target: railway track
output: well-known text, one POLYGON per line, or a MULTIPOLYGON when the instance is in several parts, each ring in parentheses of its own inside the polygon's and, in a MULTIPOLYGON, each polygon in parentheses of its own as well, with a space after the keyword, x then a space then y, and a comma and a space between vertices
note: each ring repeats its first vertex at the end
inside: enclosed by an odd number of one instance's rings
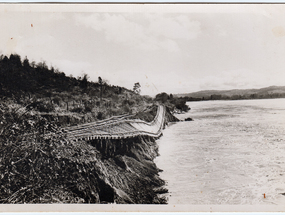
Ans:
POLYGON ((62 130, 66 133, 67 139, 75 141, 83 140, 104 139, 121 139, 133 137, 141 135, 149 136, 154 137, 158 137, 161 135, 164 123, 165 115, 165 107, 159 104, 157 111, 157 113, 153 121, 148 123, 142 120, 136 119, 129 119, 130 115, 124 115, 112 117, 108 119, 96 122, 84 124, 77 126, 67 127, 62 130))

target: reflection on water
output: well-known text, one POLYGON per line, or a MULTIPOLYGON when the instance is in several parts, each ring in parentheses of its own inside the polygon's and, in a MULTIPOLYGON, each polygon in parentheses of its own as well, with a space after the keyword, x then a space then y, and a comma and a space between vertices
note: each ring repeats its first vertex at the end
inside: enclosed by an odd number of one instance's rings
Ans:
POLYGON ((285 205, 285 196, 281 194, 285 192, 285 99, 273 99, 271 100, 216 101, 194 102, 187 103, 191 108, 190 113, 178 115, 181 119, 191 117, 195 121, 181 122, 173 124, 164 130, 164 135, 158 140, 160 156, 156 160, 156 165, 164 171, 159 175, 167 182, 169 204, 272 204, 285 205))

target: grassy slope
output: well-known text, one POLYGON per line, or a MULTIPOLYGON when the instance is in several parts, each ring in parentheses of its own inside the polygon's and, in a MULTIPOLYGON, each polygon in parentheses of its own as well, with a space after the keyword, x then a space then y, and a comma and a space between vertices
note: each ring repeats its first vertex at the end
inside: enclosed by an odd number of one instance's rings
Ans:
POLYGON ((151 98, 138 95, 131 91, 122 87, 116 86, 111 86, 105 83, 101 85, 98 83, 90 82, 84 77, 80 78, 66 77, 65 74, 52 68, 49 69, 44 63, 34 64, 30 64, 28 60, 21 61, 20 57, 16 55, 11 55, 10 57, 2 56, 0 60, 0 94, 1 100, 10 105, 28 109, 47 118, 50 121, 58 122, 61 126, 89 122, 107 118, 116 115, 130 113, 134 113, 153 103, 151 98), (101 89, 102 91, 102 99, 101 96, 101 89))
MULTIPOLYGON (((87 82, 82 79, 67 77, 62 73, 48 68, 44 64, 32 65, 26 59, 23 63, 18 56, 12 54, 9 58, 2 56, 0 60, 0 174, 1 181, 0 192, 0 203, 102 203, 106 202, 127 203, 165 203, 165 199, 158 196, 156 192, 166 192, 160 188, 164 183, 158 176, 159 171, 153 163, 153 159, 157 154, 157 146, 152 138, 131 139, 127 142, 123 141, 121 145, 128 148, 121 153, 105 155, 98 147, 99 143, 77 142, 69 142, 60 131, 59 127, 80 123, 88 122, 106 118, 110 116, 128 113, 136 113, 136 117, 149 121, 153 119, 156 112, 152 99, 140 96, 127 89, 116 86, 103 85, 103 98, 100 100, 100 84, 87 82), (140 110, 147 110, 143 113, 136 112, 140 110)), ((105 145, 114 146, 116 142, 104 142, 105 145)))

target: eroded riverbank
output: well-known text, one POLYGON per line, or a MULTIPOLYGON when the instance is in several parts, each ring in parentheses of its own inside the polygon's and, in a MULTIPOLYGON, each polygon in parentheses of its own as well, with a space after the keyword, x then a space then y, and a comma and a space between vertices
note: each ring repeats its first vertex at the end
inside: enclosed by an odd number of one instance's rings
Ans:
MULTIPOLYGON (((36 133, 33 135, 23 136, 22 139, 1 139, 1 199, 1 203, 92 203, 143 204, 164 204, 167 200, 160 194, 168 191, 163 187, 165 183, 158 175, 160 169, 158 169, 153 161, 158 154, 158 147, 155 138, 147 136, 139 136, 123 139, 104 139, 71 141, 67 138, 65 133, 59 132, 55 132, 48 135, 41 135, 36 133)), ((163 126, 176 119, 167 109, 163 126)), ((139 118, 149 117, 149 119, 154 118, 156 112, 151 109, 139 118)), ((8 137, 10 130, 3 130, 8 137)))

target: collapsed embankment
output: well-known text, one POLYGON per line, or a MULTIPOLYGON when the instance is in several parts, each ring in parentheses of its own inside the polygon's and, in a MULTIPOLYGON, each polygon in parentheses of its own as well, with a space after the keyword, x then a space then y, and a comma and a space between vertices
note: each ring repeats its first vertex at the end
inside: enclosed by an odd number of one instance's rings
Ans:
MULTIPOLYGON (((23 139, 2 139, 1 146, 1 163, 0 168, 1 174, 0 203, 124 203, 147 204, 161 204, 166 203, 166 199, 159 195, 168 191, 163 187, 164 181, 159 178, 158 174, 160 170, 156 166, 153 161, 158 154, 158 147, 154 138, 146 136, 140 136, 132 138, 116 140, 110 140, 106 139, 98 140, 72 142, 65 139, 64 134, 53 133, 48 138, 47 136, 27 137, 23 139)), ((140 118, 148 118, 150 121, 155 114, 155 110, 152 109, 140 115, 140 118)), ((165 124, 171 121, 178 121, 167 110, 165 124)))
MULTIPOLYGON (((155 141, 155 138, 146 136, 137 136, 139 137, 115 140, 94 140, 90 141, 91 145, 95 146, 102 156, 103 167, 100 172, 103 180, 113 189, 114 193, 109 193, 109 196, 104 196, 103 201, 109 200, 118 203, 130 203, 151 204, 158 203, 156 204, 166 203, 166 199, 158 194, 168 192, 163 186, 166 183, 158 177, 159 170, 156 166, 153 161, 156 156, 158 156, 158 147, 155 141)), ((168 110, 166 114, 165 124, 171 121, 177 121, 177 119, 171 115, 168 110)), ((144 118, 150 115, 146 112, 139 118, 144 118)), ((155 112, 150 112, 152 116, 155 112)))

